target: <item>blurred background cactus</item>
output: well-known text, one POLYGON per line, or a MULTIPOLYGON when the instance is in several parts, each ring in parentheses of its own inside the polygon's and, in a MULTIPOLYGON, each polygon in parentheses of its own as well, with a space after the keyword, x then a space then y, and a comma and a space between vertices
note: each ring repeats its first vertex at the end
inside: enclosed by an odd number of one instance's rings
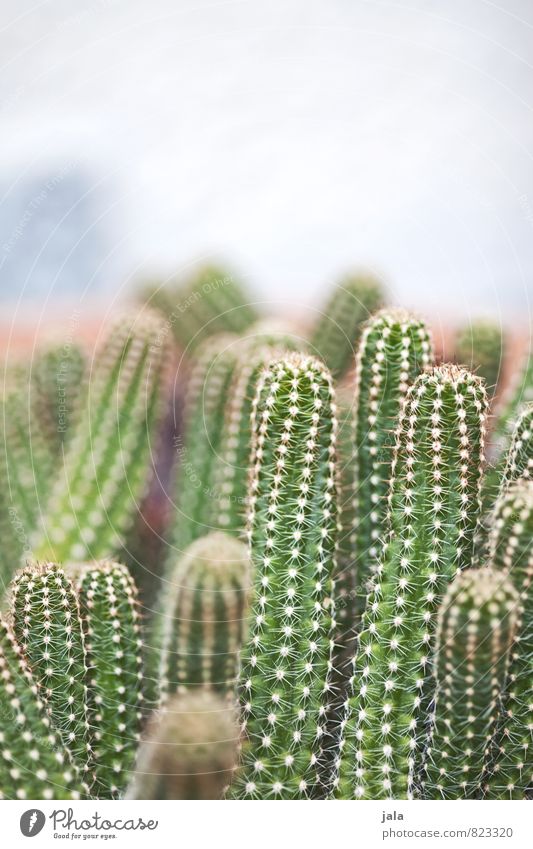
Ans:
POLYGON ((455 339, 455 359, 457 363, 465 366, 484 379, 488 392, 491 397, 496 393, 499 381, 504 365, 504 336, 501 326, 495 322, 476 320, 458 330, 455 339))

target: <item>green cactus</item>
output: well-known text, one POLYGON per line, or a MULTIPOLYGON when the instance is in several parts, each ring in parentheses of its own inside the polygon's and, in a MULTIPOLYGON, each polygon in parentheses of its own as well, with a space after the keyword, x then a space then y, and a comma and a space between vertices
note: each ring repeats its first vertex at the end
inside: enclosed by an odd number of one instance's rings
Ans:
POLYGON ((473 371, 485 380, 490 396, 494 394, 502 368, 504 352, 504 339, 501 326, 488 320, 477 320, 461 328, 457 333, 455 339, 455 360, 473 371))
POLYGON ((533 479, 533 403, 526 405, 518 416, 506 460, 505 469, 502 482, 504 487, 513 481, 520 479, 533 479))
POLYGON ((28 364, 17 362, 5 368, 0 403, 0 532, 2 540, 0 555, 0 595, 9 582, 15 569, 20 565, 23 554, 29 553, 31 549, 30 540, 49 493, 50 484, 54 471, 54 456, 44 435, 35 405, 35 396, 31 390, 28 364))
POLYGON ((0 799, 77 799, 85 793, 67 751, 62 748, 52 730, 36 685, 9 626, 0 617, 0 799))
POLYGON ((169 694, 200 686, 233 696, 237 672, 239 651, 244 638, 250 577, 248 550, 245 544, 221 532, 214 532, 192 543, 180 558, 171 577, 171 586, 167 592, 160 672, 161 691, 165 701, 169 694))
POLYGON ((222 334, 206 341, 198 352, 198 357, 189 377, 185 398, 184 429, 183 439, 177 445, 179 466, 177 474, 175 504, 176 508, 171 535, 171 542, 174 549, 171 562, 195 540, 209 532, 213 508, 211 502, 214 495, 214 471, 218 456, 226 403, 236 363, 237 338, 228 334, 222 334))
POLYGON ((248 642, 242 652, 239 685, 246 739, 230 793, 233 798, 304 798, 321 794, 316 768, 324 745, 325 706, 331 668, 333 620, 332 577, 337 525, 337 491, 335 475, 335 443, 337 426, 333 389, 329 371, 315 359, 295 354, 271 363, 261 375, 253 405, 253 454, 249 494, 249 535, 254 574, 254 590, 248 642))
POLYGON ((74 763, 84 772, 88 772, 91 753, 89 737, 89 717, 87 709, 87 676, 86 653, 78 600, 74 587, 62 568, 52 563, 39 564, 35 563, 28 566, 16 574, 11 585, 13 628, 14 634, 29 665, 49 714, 52 723, 66 749, 71 753, 74 763))
POLYGON ((57 454, 65 447, 75 429, 79 419, 82 397, 86 388, 85 379, 87 364, 86 355, 82 346, 69 339, 63 344, 50 344, 37 351, 31 371, 32 390, 36 393, 35 408, 39 424, 44 431, 53 453, 57 454))
POLYGON ((160 716, 155 717, 148 730, 146 739, 141 748, 135 776, 128 793, 129 799, 162 800, 215 800, 221 798, 230 780, 237 755, 238 730, 232 707, 218 694, 203 690, 197 690, 173 696, 160 716))
POLYGON ((496 721, 500 695, 508 668, 509 652, 515 629, 518 595, 511 582, 501 572, 490 568, 463 571, 451 584, 442 603, 438 618, 435 657, 436 696, 433 725, 425 761, 422 787, 424 798, 437 799, 475 798, 479 794, 485 751, 496 721))
POLYGON ((165 315, 178 345, 190 353, 208 337, 218 333, 229 332, 241 333, 258 319, 257 312, 240 283, 228 272, 214 265, 208 265, 199 269, 193 276, 177 285, 157 286, 146 287, 142 294, 142 298, 165 315))
POLYGON ((487 399, 482 380, 455 366, 444 365, 421 374, 409 389, 400 415, 389 496, 390 514, 387 540, 367 603, 354 666, 353 691, 349 706, 337 793, 342 798, 402 798, 411 795, 431 692, 430 674, 436 612, 446 587, 455 574, 472 563, 474 535, 478 518, 487 399))
POLYGON ((92 791, 100 798, 119 798, 125 789, 134 763, 140 737, 142 697, 142 646, 136 586, 127 568, 117 563, 105 561, 83 568, 78 578, 78 592, 84 628, 88 670, 88 702, 91 713, 91 737, 94 753, 94 770, 96 782, 92 791))
POLYGON ((494 799, 523 799, 527 791, 533 784, 533 707, 531 696, 533 685, 533 671, 531 661, 533 654, 533 481, 520 479, 510 484, 498 500, 494 511, 489 550, 493 567, 504 574, 508 571, 512 582, 519 595, 519 612, 516 636, 511 652, 511 662, 499 720, 487 752, 484 784, 486 797, 494 799))
POLYGON ((352 274, 343 278, 332 292, 313 329, 311 337, 311 349, 313 353, 323 359, 334 377, 338 379, 349 367, 353 360, 363 325, 370 315, 383 306, 385 298, 381 282, 370 274, 352 274))
POLYGON ((226 401, 224 418, 213 476, 213 487, 216 495, 212 523, 216 527, 239 536, 244 530, 246 511, 246 496, 248 480, 248 466, 251 448, 251 436, 250 419, 255 389, 259 375, 268 362, 281 356, 295 347, 295 339, 289 335, 262 332, 259 336, 255 336, 239 346, 239 354, 226 401))
POLYGON ((355 434, 351 467, 354 505, 353 552, 355 558, 357 587, 354 606, 350 617, 357 626, 364 611, 369 580, 378 563, 386 531, 387 499, 394 451, 396 421, 408 389, 422 370, 432 363, 432 340, 424 322, 403 310, 382 310, 371 318, 364 328, 356 357, 355 386, 355 434))
POLYGON ((109 556, 112 552, 120 550, 125 535, 132 525, 150 476, 152 440, 157 430, 164 387, 164 371, 169 351, 166 343, 162 318, 146 311, 141 316, 127 315, 113 326, 93 369, 83 415, 69 444, 59 476, 54 486, 43 522, 33 541, 33 551, 38 559, 49 559, 60 562, 91 560, 109 556))

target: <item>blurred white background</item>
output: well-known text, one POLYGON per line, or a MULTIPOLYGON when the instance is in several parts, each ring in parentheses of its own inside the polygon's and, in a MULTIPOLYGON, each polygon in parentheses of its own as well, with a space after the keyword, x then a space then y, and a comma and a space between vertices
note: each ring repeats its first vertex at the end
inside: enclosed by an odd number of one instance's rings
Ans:
POLYGON ((411 0, 399 2, 352 0, 247 0, 224 2, 194 0, 3 0, 0 15, 0 296, 7 311, 49 304, 66 297, 85 304, 96 298, 110 302, 127 294, 139 279, 190 269, 201 260, 220 257, 245 276, 257 297, 311 303, 321 302, 327 285, 347 268, 362 265, 383 273, 398 302, 443 317, 489 315, 528 322, 533 291, 533 4, 528 0, 411 0))

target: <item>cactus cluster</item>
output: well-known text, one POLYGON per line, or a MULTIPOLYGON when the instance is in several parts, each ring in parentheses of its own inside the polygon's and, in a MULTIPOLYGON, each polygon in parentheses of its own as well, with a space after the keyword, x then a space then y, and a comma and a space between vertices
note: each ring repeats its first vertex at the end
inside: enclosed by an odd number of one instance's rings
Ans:
POLYGON ((382 308, 383 290, 375 279, 353 277, 340 283, 308 340, 282 325, 255 321, 255 311, 232 280, 209 268, 185 290, 167 293, 169 302, 113 325, 90 371, 76 346, 41 350, 32 366, 10 369, 2 391, 0 486, 1 578, 11 582, 0 627, 0 796, 4 798, 97 799, 524 799, 533 793, 532 687, 533 683, 533 415, 530 362, 495 426, 489 474, 484 470, 485 432, 492 422, 483 373, 491 396, 497 350, 488 329, 469 328, 469 352, 457 345, 456 358, 473 366, 434 364, 430 332, 422 320, 400 309, 382 308), (139 587, 118 554, 127 552, 142 500, 147 517, 155 509, 160 545, 137 565, 145 572, 139 587), (174 341, 183 349, 172 408, 166 368, 174 361, 174 341), (64 432, 58 427, 65 392, 68 417, 64 432), (183 432, 172 431, 171 413, 184 423, 183 432))

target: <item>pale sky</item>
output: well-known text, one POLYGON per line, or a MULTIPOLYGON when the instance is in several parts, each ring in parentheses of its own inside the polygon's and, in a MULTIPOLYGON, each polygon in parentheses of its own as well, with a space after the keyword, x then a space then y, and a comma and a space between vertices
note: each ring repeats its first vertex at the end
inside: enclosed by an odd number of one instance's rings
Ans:
POLYGON ((163 277, 209 257, 220 257, 248 279, 253 297, 317 304, 338 274, 359 264, 382 272, 396 301, 424 312, 469 318, 478 313, 528 321, 533 297, 533 4, 527 0, 446 0, 391 2, 352 0, 242 0, 238 2, 203 2, 199 0, 48 0, 2 0, 0 16, 0 298, 14 302, 23 293, 35 300, 65 296, 111 299, 124 296, 138 277, 159 274, 163 277))

